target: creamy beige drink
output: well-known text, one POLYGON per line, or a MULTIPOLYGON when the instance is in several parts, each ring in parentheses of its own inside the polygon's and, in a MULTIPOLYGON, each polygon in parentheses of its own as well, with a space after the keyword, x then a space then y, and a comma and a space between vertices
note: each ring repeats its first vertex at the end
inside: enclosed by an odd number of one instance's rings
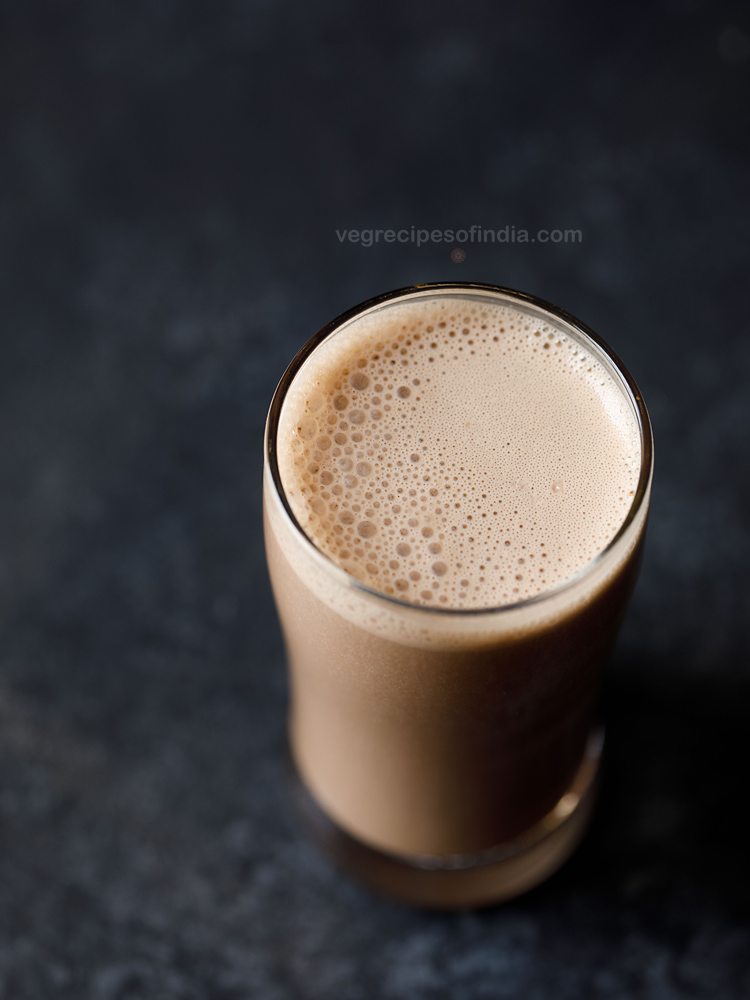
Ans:
MULTIPOLYGON (((606 353, 574 324, 525 299, 498 291, 463 287, 419 290, 372 305, 332 329, 290 372, 272 407, 265 498, 267 544, 272 580, 287 643, 292 677, 291 741, 298 770, 315 800, 341 829, 369 847, 404 858, 471 856, 549 832, 576 810, 594 717, 598 676, 628 596, 644 526, 651 446, 638 398, 606 353)), ((558 864, 581 831, 572 829, 552 860, 558 864)))

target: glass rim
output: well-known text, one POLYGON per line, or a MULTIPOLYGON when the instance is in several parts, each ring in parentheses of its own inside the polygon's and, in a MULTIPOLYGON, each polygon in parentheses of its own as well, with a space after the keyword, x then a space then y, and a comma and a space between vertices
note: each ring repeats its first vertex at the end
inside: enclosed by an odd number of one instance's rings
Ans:
POLYGON ((316 560, 348 587, 399 609, 417 614, 465 618, 502 615, 545 603, 565 593, 592 573, 618 545, 636 518, 649 491, 653 468, 653 435, 650 419, 641 393, 633 377, 610 346, 589 327, 567 311, 537 296, 504 286, 477 282, 434 282, 407 286, 374 296, 350 308, 327 323, 305 342, 294 356, 281 377, 272 397, 265 426, 264 463, 270 471, 274 491, 293 530, 316 560), (640 465, 638 481, 630 507, 618 530, 604 548, 572 575, 531 597, 497 606, 462 608, 432 605, 417 605, 368 585, 341 567, 310 538, 297 519, 286 496, 279 469, 276 441, 281 413, 287 392, 301 367, 319 345, 343 325, 374 308, 413 296, 475 293, 500 297, 532 306, 561 321, 598 348, 619 377, 630 398, 637 419, 640 436, 640 465))

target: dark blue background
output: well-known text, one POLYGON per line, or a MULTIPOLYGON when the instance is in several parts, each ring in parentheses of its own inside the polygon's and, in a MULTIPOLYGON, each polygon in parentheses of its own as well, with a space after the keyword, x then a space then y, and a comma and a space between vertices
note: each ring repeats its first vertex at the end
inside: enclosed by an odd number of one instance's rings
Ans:
POLYGON ((684 0, 645 5, 497 4, 91 2, 3 4, 0 37, 0 813, 0 998, 30 998, 263 998, 738 998, 750 995, 747 828, 740 814, 748 771, 748 383, 747 262, 750 33, 745 6, 684 0), (513 285, 568 307, 607 338, 640 381, 655 423, 657 466, 652 525, 642 580, 608 676, 609 758, 600 810, 584 847, 565 869, 538 892, 483 914, 425 915, 376 899, 331 870, 298 829, 285 781, 283 656, 264 568, 260 527, 261 431, 274 383, 296 348, 329 318, 371 294, 417 281, 459 278, 513 285), (580 227, 581 245, 468 246, 464 264, 453 264, 447 246, 342 246, 336 227, 580 227))

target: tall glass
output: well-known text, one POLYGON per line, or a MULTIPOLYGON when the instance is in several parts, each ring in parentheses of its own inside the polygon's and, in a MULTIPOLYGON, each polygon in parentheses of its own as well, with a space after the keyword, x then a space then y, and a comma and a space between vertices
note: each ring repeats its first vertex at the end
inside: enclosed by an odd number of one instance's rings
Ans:
POLYGON ((635 382, 609 348, 593 332, 561 309, 517 291, 478 284, 421 285, 373 298, 329 323, 298 352, 280 381, 267 416, 264 463, 264 523, 269 570, 288 655, 291 695, 289 727, 291 749, 307 812, 322 840, 343 864, 380 889, 417 904, 440 907, 473 906, 507 899, 536 885, 564 862, 583 835, 592 807, 603 740, 596 705, 601 674, 634 583, 646 525, 653 465, 652 436, 647 412, 635 382), (352 321, 409 298, 446 297, 506 303, 560 328, 602 362, 633 412, 640 432, 640 474, 627 516, 611 542, 574 576, 533 598, 495 608, 472 610, 417 606, 379 592, 352 577, 321 552, 301 528, 284 493, 277 459, 279 419, 286 395, 304 361, 326 338, 345 337, 352 321))

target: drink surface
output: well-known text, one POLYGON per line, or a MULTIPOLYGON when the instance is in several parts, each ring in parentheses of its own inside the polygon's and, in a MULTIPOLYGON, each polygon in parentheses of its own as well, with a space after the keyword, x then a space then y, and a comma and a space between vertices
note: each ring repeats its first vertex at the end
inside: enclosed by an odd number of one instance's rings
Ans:
POLYGON ((317 347, 298 372, 284 401, 277 438, 279 469, 286 496, 301 527, 317 547, 343 569, 372 588, 413 604, 462 609, 498 607, 538 595, 575 575, 606 547, 626 518, 639 480, 640 436, 635 413, 621 386, 594 352, 547 317, 543 319, 514 304, 444 297, 402 301, 356 318, 317 347))

